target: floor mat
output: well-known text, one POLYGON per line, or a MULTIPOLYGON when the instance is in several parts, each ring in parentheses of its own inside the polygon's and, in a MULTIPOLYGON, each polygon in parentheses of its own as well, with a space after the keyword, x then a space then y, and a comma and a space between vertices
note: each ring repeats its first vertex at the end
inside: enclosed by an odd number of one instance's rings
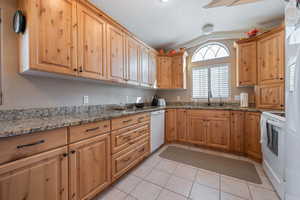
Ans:
POLYGON ((246 161, 238 160, 210 154, 191 150, 173 146, 169 146, 158 156, 162 157, 162 158, 178 162, 190 165, 199 168, 212 171, 217 173, 251 182, 257 184, 262 184, 261 180, 256 170, 255 165, 246 161))

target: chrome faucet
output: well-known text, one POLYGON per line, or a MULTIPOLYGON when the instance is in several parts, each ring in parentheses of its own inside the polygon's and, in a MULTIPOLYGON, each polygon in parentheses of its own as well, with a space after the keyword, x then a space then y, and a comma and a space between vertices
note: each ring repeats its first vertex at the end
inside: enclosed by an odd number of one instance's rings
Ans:
POLYGON ((212 97, 212 94, 210 90, 208 92, 208 100, 207 105, 210 106, 211 106, 211 102, 210 98, 212 97))

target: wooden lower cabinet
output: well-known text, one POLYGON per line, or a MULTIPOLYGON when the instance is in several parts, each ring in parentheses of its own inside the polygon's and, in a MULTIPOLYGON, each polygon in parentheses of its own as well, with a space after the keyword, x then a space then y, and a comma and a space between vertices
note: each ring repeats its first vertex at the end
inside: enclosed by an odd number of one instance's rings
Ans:
POLYGON ((194 116, 189 115, 188 120, 188 124, 187 122, 188 128, 188 142, 193 144, 204 145, 206 144, 207 130, 207 125, 206 120, 200 117, 194 116))
POLYGON ((68 200, 68 166, 67 147, 63 147, 55 150, 33 156, 13 162, 0 166, 0 199, 3 200, 68 200))
POLYGON ((229 150, 230 146, 230 119, 228 118, 209 118, 209 119, 207 122, 207 145, 210 147, 227 150, 229 150))
POLYGON ((245 151, 248 156, 253 158, 257 160, 261 160, 262 159, 262 155, 260 139, 261 138, 260 129, 260 113, 251 112, 247 112, 245 118, 245 143, 246 141, 245 151))
POLYGON ((244 134, 245 130, 245 112, 241 111, 232 111, 231 114, 231 123, 230 150, 235 153, 242 154, 244 154, 245 150, 244 134))
POLYGON ((177 140, 181 142, 186 142, 188 138, 187 137, 187 111, 184 109, 178 109, 176 112, 176 124, 177 140))
POLYGON ((166 120, 165 132, 166 138, 166 142, 172 142, 176 141, 176 134, 177 136, 176 129, 176 109, 168 109, 165 114, 166 120))
POLYGON ((100 192, 108 186, 111 182, 111 157, 110 134, 99 136, 70 145, 69 150, 70 157, 69 161, 70 169, 70 200, 84 200, 91 199, 100 192))

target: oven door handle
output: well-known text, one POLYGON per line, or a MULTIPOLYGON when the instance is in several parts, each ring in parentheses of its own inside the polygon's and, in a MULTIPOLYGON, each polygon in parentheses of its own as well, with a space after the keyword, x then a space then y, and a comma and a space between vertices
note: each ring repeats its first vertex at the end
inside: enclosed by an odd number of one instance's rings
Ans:
POLYGON ((279 123, 271 120, 266 120, 267 123, 279 128, 283 128, 284 124, 283 123, 279 123))

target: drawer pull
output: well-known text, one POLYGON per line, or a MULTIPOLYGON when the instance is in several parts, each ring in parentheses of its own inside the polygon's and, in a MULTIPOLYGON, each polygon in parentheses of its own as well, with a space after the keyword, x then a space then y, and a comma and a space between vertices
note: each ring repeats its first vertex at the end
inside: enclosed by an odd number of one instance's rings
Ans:
POLYGON ((141 117, 137 119, 139 120, 139 121, 144 119, 146 117, 141 117))
POLYGON ((86 132, 88 132, 95 131, 99 129, 99 127, 94 127, 96 128, 87 129, 86 132))
POLYGON ((126 136, 122 138, 125 140, 128 141, 132 140, 131 139, 131 137, 130 136, 126 136))
POLYGON ((122 162, 127 162, 131 160, 133 158, 130 157, 126 159, 122 159, 122 162))
POLYGON ((41 140, 33 143, 23 145, 19 145, 18 144, 17 149, 19 149, 32 146, 39 145, 45 143, 45 140, 41 140))
POLYGON ((123 123, 127 123, 132 121, 132 119, 127 120, 123 121, 123 123))
POLYGON ((106 128, 109 126, 107 125, 102 126, 105 128, 106 128))

